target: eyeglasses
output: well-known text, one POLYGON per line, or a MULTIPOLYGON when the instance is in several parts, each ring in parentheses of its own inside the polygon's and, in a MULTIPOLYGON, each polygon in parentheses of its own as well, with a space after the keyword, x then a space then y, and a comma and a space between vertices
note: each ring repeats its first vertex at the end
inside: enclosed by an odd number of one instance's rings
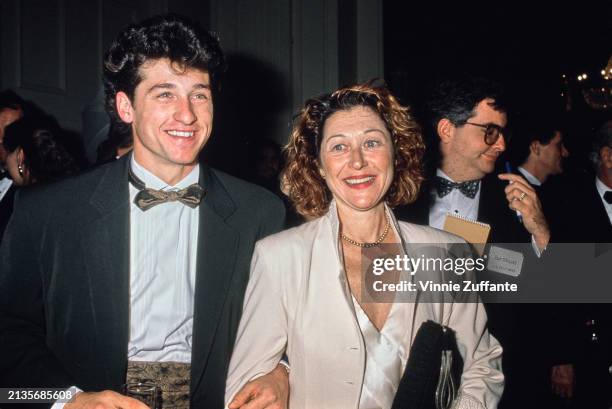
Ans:
POLYGON ((495 124, 479 124, 466 121, 465 123, 470 125, 479 127, 484 129, 484 140, 487 145, 491 145, 495 144, 498 140, 500 135, 505 136, 507 144, 509 138, 507 136, 507 129, 501 127, 495 124))

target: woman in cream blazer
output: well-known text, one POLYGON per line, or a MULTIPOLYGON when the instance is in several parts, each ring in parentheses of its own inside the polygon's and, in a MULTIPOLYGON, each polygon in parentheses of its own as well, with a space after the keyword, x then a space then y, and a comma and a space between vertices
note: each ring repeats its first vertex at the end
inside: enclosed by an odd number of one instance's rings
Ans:
MULTIPOLYGON (((352 284, 351 261, 365 247, 373 247, 383 243, 401 243, 405 255, 409 245, 427 242, 444 252, 451 244, 463 242, 460 238, 432 228, 396 221, 387 203, 393 204, 394 199, 388 192, 398 192, 397 184, 390 188, 391 183, 398 180, 397 161, 386 162, 399 154, 397 148, 408 141, 417 154, 422 154, 422 144, 419 133, 409 134, 410 138, 398 140, 395 123, 383 123, 385 103, 409 121, 408 112, 383 88, 364 84, 342 90, 308 102, 302 114, 304 120, 297 124, 288 147, 304 144, 294 140, 305 133, 304 127, 319 123, 319 156, 321 183, 326 189, 325 214, 303 225, 268 237, 257 243, 252 261, 250 278, 244 300, 244 309, 230 365, 226 389, 226 405, 249 382, 274 370, 284 354, 289 362, 290 408, 356 408, 390 407, 414 338, 422 323, 430 319, 453 329, 464 364, 458 396, 452 406, 460 408, 495 408, 503 389, 503 376, 500 370, 501 347, 486 329, 486 315, 482 303, 395 303, 381 315, 365 307, 352 284), (380 331, 373 334, 384 334, 392 317, 395 323, 396 355, 396 367, 378 369, 373 344, 365 335, 363 320, 367 316, 386 316, 386 321, 378 320, 380 331), (312 113, 318 109, 332 111, 325 116, 312 113), (364 244, 352 239, 362 237, 364 244), (392 140, 395 152, 389 147, 392 140)), ((299 200, 305 196, 291 174, 291 163, 301 161, 289 151, 289 162, 284 174, 285 187, 292 184, 289 194, 301 214, 321 215, 320 207, 299 200)), ((415 186, 409 185, 406 191, 416 194, 420 182, 418 172, 410 174, 415 186)))

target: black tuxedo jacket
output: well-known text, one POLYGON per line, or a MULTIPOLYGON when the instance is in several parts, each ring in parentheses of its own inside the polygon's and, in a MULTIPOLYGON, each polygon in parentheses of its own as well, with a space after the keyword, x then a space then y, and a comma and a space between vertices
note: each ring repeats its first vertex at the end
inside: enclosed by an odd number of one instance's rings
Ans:
POLYGON ((605 208, 594 181, 594 177, 591 177, 586 180, 581 181, 563 207, 565 215, 564 219, 565 223, 563 231, 563 242, 572 243, 612 243, 612 225, 609 219, 605 208))
MULTIPOLYGON (((78 386, 87 391, 118 389, 125 382, 130 313, 129 284, 129 195, 127 173, 129 161, 127 157, 75 178, 17 195, 12 219, 7 229, 0 251, 0 386, 59 387, 78 386)), ((223 408, 226 373, 241 313, 253 248, 257 240, 282 228, 285 207, 272 193, 202 165, 200 181, 207 194, 200 205, 191 374, 191 407, 223 408)))
MULTIPOLYGON (((572 355, 576 370, 576 407, 601 408, 608 408, 610 404, 609 390, 612 385, 612 377, 608 369, 612 363, 612 304, 590 304, 572 304, 572 315, 568 314, 574 321, 576 336, 574 340, 572 355), (596 324, 592 326, 584 324, 592 321, 596 324), (594 332, 597 336, 597 340, 591 339, 594 332)), ((562 205, 560 213, 566 217, 560 218, 563 222, 562 241, 566 243, 612 243, 612 227, 600 195, 596 187, 593 175, 589 175, 567 190, 572 193, 562 205)))

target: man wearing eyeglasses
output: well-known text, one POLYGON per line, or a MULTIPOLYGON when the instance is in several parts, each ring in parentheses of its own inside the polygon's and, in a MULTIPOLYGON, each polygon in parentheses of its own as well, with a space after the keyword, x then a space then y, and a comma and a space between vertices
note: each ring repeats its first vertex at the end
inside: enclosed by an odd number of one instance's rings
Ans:
MULTIPOLYGON (((501 86, 491 81, 479 78, 463 78, 441 82, 432 93, 428 105, 432 128, 428 135, 428 151, 429 178, 423 186, 420 198, 411 206, 397 210, 398 217, 442 229, 448 214, 486 223, 491 226, 489 243, 531 243, 530 257, 539 257, 549 243, 550 232, 535 189, 522 177, 515 174, 494 172, 500 155, 506 150, 509 136, 506 126, 508 121, 501 86)), ((532 332, 537 331, 540 318, 528 304, 488 304, 487 309, 490 330, 504 348, 502 367, 506 380, 505 390, 499 408, 519 408, 543 407, 549 390, 550 365, 542 360, 543 341, 532 332)))
POLYGON ((429 102, 432 130, 428 144, 430 156, 427 164, 437 166, 435 170, 430 169, 431 176, 422 189, 422 195, 413 206, 397 210, 403 218, 442 228, 447 213, 492 224, 490 242, 532 242, 536 255, 545 249, 550 239, 550 232, 535 190, 523 177, 511 173, 493 174, 497 159, 505 150, 508 142, 506 109, 501 88, 497 83, 481 78, 465 78, 460 80, 444 81, 435 89, 429 102), (522 223, 517 216, 516 211, 521 213, 522 223))

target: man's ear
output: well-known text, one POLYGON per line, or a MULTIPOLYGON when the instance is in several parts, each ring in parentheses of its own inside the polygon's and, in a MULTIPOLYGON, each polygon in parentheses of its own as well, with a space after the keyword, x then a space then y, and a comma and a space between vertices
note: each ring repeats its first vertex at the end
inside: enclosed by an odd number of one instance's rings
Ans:
POLYGON ((440 138, 441 143, 449 143, 453 136, 455 128, 454 124, 450 120, 446 118, 442 118, 438 123, 436 128, 438 135, 440 138))
POLYGON ((539 155, 540 151, 540 143, 537 141, 532 141, 529 146, 529 148, 530 152, 537 156, 539 155))
POLYGON ((116 107, 117 112, 122 121, 128 123, 132 123, 133 121, 134 112, 131 101, 125 92, 119 91, 116 95, 115 99, 116 107))

